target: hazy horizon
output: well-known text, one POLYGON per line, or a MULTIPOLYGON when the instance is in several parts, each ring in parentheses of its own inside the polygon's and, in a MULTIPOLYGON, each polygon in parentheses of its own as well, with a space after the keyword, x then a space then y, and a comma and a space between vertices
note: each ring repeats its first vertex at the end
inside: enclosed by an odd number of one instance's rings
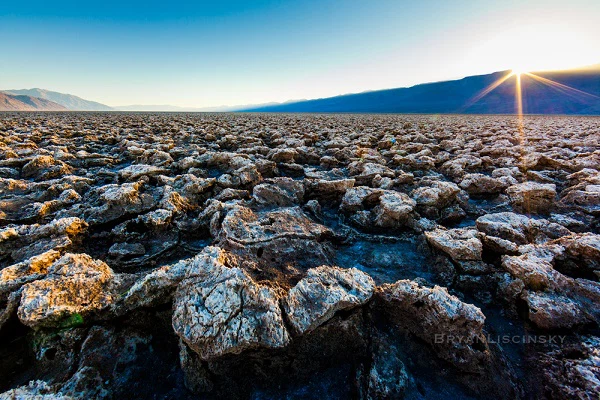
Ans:
POLYGON ((34 1, 27 4, 7 4, 0 11, 0 32, 4 38, 3 54, 8 61, 0 67, 1 89, 40 88, 70 94, 112 106, 167 104, 187 108, 199 108, 282 102, 298 99, 311 99, 446 80, 510 69, 560 69, 600 63, 600 48, 596 45, 600 35, 600 2, 578 0, 566 5, 558 1, 490 2, 459 1, 452 4, 431 0, 416 4, 385 0, 370 4, 356 1, 306 0, 294 2, 264 0, 250 3, 235 1, 189 4, 148 2, 123 4, 110 1, 83 6, 67 1, 56 2, 51 5, 34 1))

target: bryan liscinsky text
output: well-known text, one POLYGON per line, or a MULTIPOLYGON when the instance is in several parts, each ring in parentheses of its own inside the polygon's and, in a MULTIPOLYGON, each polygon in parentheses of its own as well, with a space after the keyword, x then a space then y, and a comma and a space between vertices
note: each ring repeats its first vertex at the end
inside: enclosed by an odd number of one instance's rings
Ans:
POLYGON ((564 335, 501 335, 467 336, 443 334, 435 334, 434 340, 436 344, 449 343, 454 343, 469 344, 479 342, 483 342, 501 344, 537 344, 562 344, 567 337, 564 335))

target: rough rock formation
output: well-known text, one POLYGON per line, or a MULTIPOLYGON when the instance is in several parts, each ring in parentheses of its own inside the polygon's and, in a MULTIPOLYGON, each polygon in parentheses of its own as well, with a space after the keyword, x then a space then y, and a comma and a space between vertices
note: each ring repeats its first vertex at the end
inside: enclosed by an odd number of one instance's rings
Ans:
POLYGON ((82 319, 90 312, 95 311, 107 306, 113 300, 108 288, 114 277, 113 271, 102 261, 94 260, 86 254, 73 254, 67 253, 49 267, 44 278, 25 284, 23 288, 18 311, 19 318, 22 323, 31 327, 44 326, 52 326, 75 323, 82 319))
POLYGON ((532 361, 537 366, 544 390, 549 398, 556 399, 560 398, 569 399, 595 399, 600 392, 600 356, 598 348, 599 342, 598 337, 580 337, 576 343, 568 343, 562 348, 555 348, 548 352, 542 353, 532 361))
POLYGON ((353 308, 364 304, 369 301, 374 292, 375 285, 372 279, 364 273, 354 268, 345 270, 340 268, 322 266, 308 271, 306 276, 291 289, 284 300, 284 309, 287 318, 295 333, 299 335, 312 331, 324 322, 332 318, 336 312, 353 308))
POLYGON ((412 333, 436 348, 438 355, 467 371, 475 372, 480 370, 490 357, 486 338, 483 331, 485 317, 479 308, 461 301, 448 293, 446 289, 437 286, 433 288, 424 287, 413 281, 403 280, 395 283, 382 286, 378 292, 378 297, 384 302, 393 322, 404 329, 408 329, 412 333))
POLYGON ((237 354, 247 349, 262 347, 276 348, 285 346, 289 340, 289 335, 284 325, 276 291, 267 286, 259 285, 240 268, 229 268, 224 264, 226 255, 217 247, 204 249, 204 256, 189 268, 184 279, 178 287, 174 300, 173 327, 175 331, 190 348, 200 355, 201 359, 209 359, 227 354, 237 354))
POLYGON ((397 229, 406 225, 413 217, 413 213, 416 203, 408 195, 389 190, 375 189, 367 187, 355 187, 346 191, 340 207, 343 212, 350 214, 350 221, 354 224, 364 229, 397 229))
POLYGON ((433 231, 425 232, 425 236, 431 245, 449 255, 452 259, 457 261, 462 260, 481 260, 482 252, 482 244, 478 237, 477 230, 458 229, 444 230, 439 228, 433 231))
POLYGON ((556 195, 556 185, 552 184, 546 184, 534 182, 525 182, 508 187, 506 191, 515 210, 527 213, 542 213, 547 214, 552 209, 556 195))
POLYGON ((1 398, 356 398, 367 399, 459 398, 546 399, 579 398, 597 399, 600 394, 597 347, 600 316, 600 124, 593 118, 524 116, 525 136, 519 140, 518 123, 510 116, 181 114, 6 114, 0 120, 0 385, 1 398))

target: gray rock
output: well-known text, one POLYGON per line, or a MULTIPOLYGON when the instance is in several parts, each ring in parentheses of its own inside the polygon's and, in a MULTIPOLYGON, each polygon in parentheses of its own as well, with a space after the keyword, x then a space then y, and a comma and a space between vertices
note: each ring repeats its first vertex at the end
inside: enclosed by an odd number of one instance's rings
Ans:
POLYGON ((311 331, 331 318, 337 311, 349 309, 362 305, 369 301, 375 290, 374 281, 366 274, 354 268, 348 269, 343 269, 336 267, 321 266, 308 271, 306 277, 299 281, 297 285, 290 290, 284 301, 284 310, 291 325, 294 329, 296 334, 300 335, 311 331))
POLYGON ((534 182, 526 182, 514 185, 506 189, 506 193, 509 195, 511 203, 516 210, 527 213, 538 214, 536 213, 546 214, 550 213, 554 205, 556 194, 556 186, 553 184, 545 184, 534 182))
POLYGON ((412 216, 415 205, 415 202, 407 194, 386 190, 379 199, 379 204, 373 208, 375 226, 383 228, 398 228, 404 226, 412 216))
POLYGON ((548 330, 561 329, 570 329, 578 325, 583 325, 591 321, 587 314, 581 307, 579 303, 567 297, 551 293, 540 293, 527 291, 523 296, 528 308, 528 319, 539 328, 548 330))
POLYGON ((139 180, 142 176, 155 176, 166 173, 166 169, 152 165, 140 164, 134 164, 119 170, 119 175, 123 180, 128 181, 135 181, 139 180))
POLYGON ((387 228, 396 229, 405 226, 414 216, 415 201, 405 194, 391 190, 375 189, 362 186, 349 189, 344 196, 341 203, 340 210, 345 213, 351 215, 351 219, 355 224, 367 229, 371 227, 378 228, 387 228))
POLYGON ((452 229, 446 230, 438 228, 432 231, 425 232, 425 236, 431 245, 447 254, 454 260, 481 260, 482 249, 483 247, 478 235, 477 230, 471 229, 452 229))
POLYGON ((238 354, 247 349, 266 348, 280 348, 286 346, 290 339, 282 319, 278 295, 272 288, 255 283, 242 269, 226 267, 226 253, 217 247, 208 247, 203 252, 203 257, 198 259, 188 271, 185 278, 178 286, 174 299, 173 327, 177 335, 194 351, 202 358, 206 360, 228 354, 238 354))
POLYGON ((254 187, 253 192, 253 196, 259 204, 270 206, 282 206, 287 207, 301 204, 304 196, 304 187, 302 183, 289 178, 276 178, 254 187))
POLYGON ((449 182, 435 181, 429 186, 420 187, 412 191, 410 195, 416 201, 417 205, 434 207, 440 209, 449 205, 457 200, 457 196, 461 189, 456 184, 449 182))
POLYGON ((352 188, 355 183, 355 179, 340 179, 330 180, 320 179, 322 180, 309 181, 305 184, 308 190, 315 198, 319 199, 339 201, 348 189, 352 188))
POLYGON ((382 285, 377 291, 377 296, 384 306, 392 323, 401 328, 406 329, 433 347, 439 356, 466 371, 474 372, 481 371, 490 358, 490 353, 485 335, 483 330, 485 317, 479 308, 473 305, 464 303, 448 293, 447 289, 437 286, 433 288, 424 287, 413 281, 401 280, 393 284, 382 285))
POLYGON ((502 212, 504 213, 487 214, 477 219, 476 222, 477 229, 489 237, 495 237, 509 241, 517 244, 536 243, 542 243, 551 239, 554 239, 572 234, 569 230, 561 225, 541 219, 531 219, 523 215, 509 212, 502 212))
POLYGON ((468 174, 463 177, 459 185, 464 190, 471 194, 479 195, 492 194, 497 194, 503 192, 508 186, 506 183, 498 179, 478 173, 474 174, 468 174))
POLYGON ((362 210, 366 207, 373 207, 373 205, 377 204, 384 191, 380 189, 376 189, 364 186, 355 187, 349 188, 345 193, 340 206, 340 211, 347 213, 353 213, 357 211, 362 210))

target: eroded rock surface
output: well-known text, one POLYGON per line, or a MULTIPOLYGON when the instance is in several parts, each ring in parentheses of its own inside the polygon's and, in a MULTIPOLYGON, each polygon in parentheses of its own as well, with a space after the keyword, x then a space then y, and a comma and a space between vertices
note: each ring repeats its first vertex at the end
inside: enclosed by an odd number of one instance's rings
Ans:
POLYGON ((277 293, 272 288, 258 284, 241 269, 228 267, 224 264, 226 255, 220 248, 205 248, 204 255, 187 271, 186 276, 179 286, 174 299, 173 329, 190 348, 199 354, 202 359, 209 359, 227 354, 236 354, 248 349, 263 347, 270 348, 284 347, 289 341, 289 335, 284 325, 279 306, 277 293))
POLYGON ((379 298, 385 303, 393 320, 400 326, 407 329, 432 346, 437 347, 438 353, 441 357, 466 370, 474 372, 481 368, 489 357, 489 352, 486 338, 483 331, 485 317, 479 308, 471 304, 466 304, 448 293, 446 289, 437 286, 433 288, 424 287, 415 282, 405 280, 389 285, 385 285, 381 287, 378 293, 379 298))
POLYGON ((593 399, 600 395, 600 356, 598 348, 599 342, 598 337, 581 337, 579 342, 566 344, 563 348, 556 348, 546 353, 541 354, 534 362, 540 367, 539 374, 545 387, 551 391, 551 398, 580 399, 593 399))
POLYGON ((110 285, 114 275, 112 270, 103 261, 95 260, 85 254, 72 254, 68 253, 50 265, 44 278, 24 285, 18 310, 18 315, 21 322, 32 327, 41 326, 54 326, 59 325, 66 320, 67 325, 72 318, 77 319, 82 318, 88 313, 106 307, 112 300, 110 285))
POLYGON ((478 237, 477 230, 457 229, 446 230, 436 229, 436 230, 424 233, 430 244, 448 255, 455 260, 481 260, 482 252, 482 244, 478 237))
POLYGON ((514 185, 509 187, 506 191, 509 196, 514 208, 519 211, 527 213, 542 213, 547 214, 552 210, 556 195, 556 186, 553 184, 546 184, 534 182, 526 182, 514 185))
POLYGON ((372 297, 375 287, 373 280, 367 274, 355 269, 345 269, 322 266, 308 271, 307 275, 290 290, 284 301, 284 310, 287 315, 287 319, 297 334, 303 334, 313 330, 324 322, 332 318, 337 311, 351 309, 364 304, 372 297))
POLYGON ((598 331, 600 320, 600 124, 594 118, 524 116, 522 123, 527 134, 520 139, 517 121, 509 116, 184 114, 5 114, 0 119, 0 382, 0 398, 327 398, 489 398, 598 398, 598 331))

